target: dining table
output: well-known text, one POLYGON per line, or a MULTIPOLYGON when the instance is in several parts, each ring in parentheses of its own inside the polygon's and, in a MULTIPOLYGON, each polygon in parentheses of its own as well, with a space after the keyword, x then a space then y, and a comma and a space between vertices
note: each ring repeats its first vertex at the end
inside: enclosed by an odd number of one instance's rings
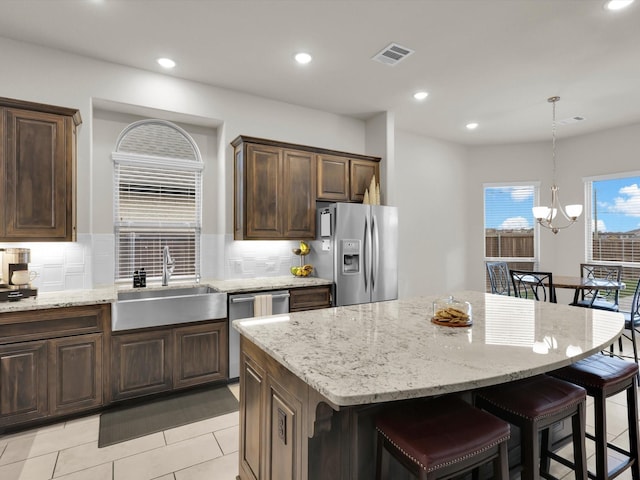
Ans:
POLYGON ((558 275, 553 275, 553 284, 555 288, 574 289, 574 293, 573 304, 577 304, 581 290, 603 290, 607 291, 624 290, 627 285, 623 282, 610 279, 604 279, 587 277, 558 275))

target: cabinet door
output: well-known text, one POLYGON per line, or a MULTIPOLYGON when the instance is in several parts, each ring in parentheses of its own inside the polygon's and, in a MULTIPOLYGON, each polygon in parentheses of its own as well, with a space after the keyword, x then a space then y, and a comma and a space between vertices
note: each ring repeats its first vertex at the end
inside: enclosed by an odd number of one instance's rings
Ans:
POLYGON ((174 388, 180 388, 225 379, 228 375, 227 332, 227 321, 215 322, 202 325, 197 325, 175 328, 174 333, 175 356, 174 367, 174 388))
POLYGON ((141 396, 168 390, 172 388, 172 334, 170 330, 161 330, 118 335, 113 335, 111 339, 112 371, 112 400, 118 400, 141 396))
POLYGON ((245 195, 246 207, 246 239, 278 239, 282 237, 283 228, 281 210, 281 190, 282 174, 281 149, 262 145, 248 145, 246 159, 246 191, 245 195))
POLYGON ((323 154, 317 156, 317 197, 320 200, 335 201, 349 201, 349 158, 323 154))
POLYGON ((5 157, 4 162, 5 174, 4 193, 5 225, 4 238, 9 241, 34 239, 68 241, 73 240, 74 219, 73 214, 74 208, 73 201, 74 127, 70 117, 49 113, 7 108, 5 120, 5 157))
POLYGON ((308 287, 292 289, 289 291, 290 297, 290 304, 289 309, 291 312, 331 307, 332 303, 331 294, 331 286, 308 287))
POLYGON ((48 414, 47 389, 47 343, 43 341, 34 341, 0 347, 0 426, 28 421, 44 417, 48 414))
MULTIPOLYGON (((374 161, 352 159, 350 165, 350 200, 354 202, 363 202, 365 190, 369 188, 373 174, 376 178, 376 183, 380 183, 379 163, 374 161)), ((373 194, 369 191, 369 195, 373 194)))
POLYGON ((267 410, 268 420, 268 433, 266 457, 267 461, 267 472, 266 479, 271 480, 298 480, 302 478, 302 452, 303 442, 308 440, 302 436, 301 414, 302 406, 300 400, 282 386, 272 381, 268 378, 269 397, 267 410))
POLYGON ((65 338, 51 339, 49 354, 50 355, 49 364, 51 369, 50 388, 51 415, 70 413, 100 406, 103 402, 102 375, 102 334, 91 334, 65 338))
POLYGON ((316 218, 315 213, 316 189, 316 161, 313 153, 303 151, 283 150, 283 176, 281 201, 283 220, 283 238, 303 238, 315 239, 316 218))
POLYGON ((263 369, 253 362, 246 355, 241 359, 240 380, 240 468, 244 478, 255 480, 263 478, 263 444, 264 446, 262 427, 264 418, 263 414, 264 406, 265 373, 263 369))

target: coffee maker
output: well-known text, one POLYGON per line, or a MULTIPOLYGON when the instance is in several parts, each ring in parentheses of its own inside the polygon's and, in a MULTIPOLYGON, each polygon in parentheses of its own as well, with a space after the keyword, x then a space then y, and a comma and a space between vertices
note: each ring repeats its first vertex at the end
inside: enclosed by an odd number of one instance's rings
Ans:
POLYGON ((30 249, 26 248, 6 248, 2 249, 2 284, 0 284, 0 301, 5 300, 16 300, 24 297, 37 296, 37 289, 31 288, 31 284, 21 285, 14 285, 12 281, 13 273, 16 271, 28 270, 30 259, 30 249))

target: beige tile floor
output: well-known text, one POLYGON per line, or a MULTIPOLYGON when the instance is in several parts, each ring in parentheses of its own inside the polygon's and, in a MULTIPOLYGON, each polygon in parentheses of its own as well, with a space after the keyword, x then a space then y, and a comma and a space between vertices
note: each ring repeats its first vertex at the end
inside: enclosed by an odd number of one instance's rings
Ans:
MULTIPOLYGON (((183 480, 235 480, 238 469, 239 417, 236 412, 99 449, 97 445, 98 441, 99 415, 95 415, 22 432, 0 436, 0 480, 183 480)), ((626 397, 622 394, 608 399, 608 426, 609 438, 622 447, 628 447, 626 408, 626 397)), ((573 474, 568 468, 554 463, 552 473, 560 478, 573 478, 573 474)), ((595 468, 593 443, 587 441, 590 470, 595 468)), ((588 401, 587 416, 587 430, 593 431, 593 414, 588 401)), ((617 478, 621 480, 632 480, 631 472, 628 470, 617 478)), ((561 449, 561 454, 571 458, 571 446, 561 449)), ((228 387, 238 397, 238 384, 233 384, 228 387)), ((610 463, 617 461, 615 455, 610 454, 610 463)))
MULTIPOLYGON (((238 412, 229 414, 179 427, 103 448, 98 448, 99 414, 22 432, 0 436, 0 480, 152 480, 235 480, 238 470, 239 418, 238 412)), ((238 397, 238 384, 233 384, 228 387, 238 397)))

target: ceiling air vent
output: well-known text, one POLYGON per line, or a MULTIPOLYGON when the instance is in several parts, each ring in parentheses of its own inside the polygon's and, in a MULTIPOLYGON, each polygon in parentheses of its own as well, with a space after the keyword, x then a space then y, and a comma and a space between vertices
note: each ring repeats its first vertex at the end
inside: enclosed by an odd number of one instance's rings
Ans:
POLYGON ((375 55, 372 59, 381 63, 392 66, 396 65, 398 63, 414 52, 414 50, 402 46, 394 43, 391 43, 381 51, 375 55))
POLYGON ((569 118, 557 121, 558 126, 559 125, 567 125, 580 122, 586 119, 582 116, 575 116, 569 118))

